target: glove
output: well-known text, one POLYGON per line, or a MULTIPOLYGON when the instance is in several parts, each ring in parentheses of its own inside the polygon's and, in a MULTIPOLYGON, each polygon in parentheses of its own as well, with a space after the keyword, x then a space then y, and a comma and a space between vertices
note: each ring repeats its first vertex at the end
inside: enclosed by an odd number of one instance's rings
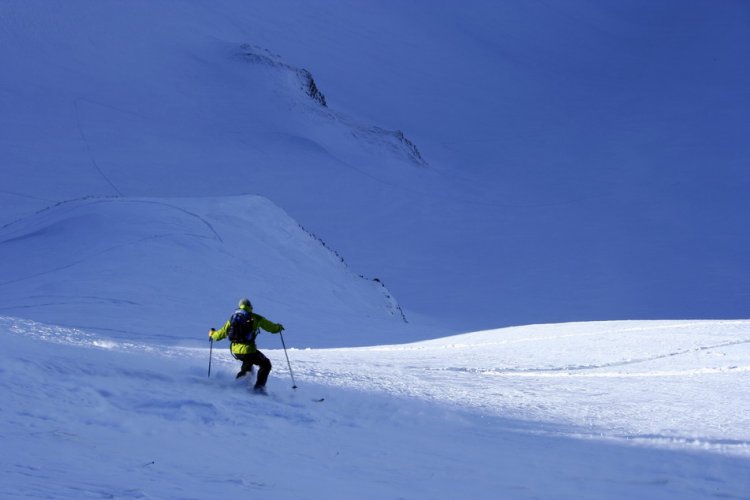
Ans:
POLYGON ((281 332, 285 330, 284 326, 280 324, 279 325, 279 332, 281 332))
POLYGON ((211 338, 212 338, 212 334, 216 331, 215 330, 214 328, 211 328, 208 333, 208 337, 211 338))

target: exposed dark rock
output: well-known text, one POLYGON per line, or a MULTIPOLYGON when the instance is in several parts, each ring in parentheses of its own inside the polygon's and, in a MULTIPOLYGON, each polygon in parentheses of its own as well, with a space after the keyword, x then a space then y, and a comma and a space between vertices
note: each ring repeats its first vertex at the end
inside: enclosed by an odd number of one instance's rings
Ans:
POLYGON ((307 94, 309 96, 323 107, 327 107, 325 96, 318 88, 312 75, 307 69, 298 69, 297 73, 303 85, 303 88, 307 94))

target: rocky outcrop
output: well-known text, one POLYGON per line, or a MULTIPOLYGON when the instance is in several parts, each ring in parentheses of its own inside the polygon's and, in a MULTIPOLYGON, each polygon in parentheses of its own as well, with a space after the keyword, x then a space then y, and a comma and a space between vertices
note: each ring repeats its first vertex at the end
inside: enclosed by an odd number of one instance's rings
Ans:
POLYGON ((377 126, 361 124, 350 118, 329 109, 325 96, 317 84, 312 74, 309 70, 291 65, 283 61, 279 55, 273 53, 266 49, 250 44, 242 44, 233 56, 238 59, 253 64, 275 69, 289 77, 288 81, 299 90, 317 106, 319 110, 324 110, 325 116, 350 128, 351 134, 367 143, 392 150, 396 155, 401 156, 418 166, 427 166, 428 164, 413 141, 407 138, 401 130, 388 130, 377 126))

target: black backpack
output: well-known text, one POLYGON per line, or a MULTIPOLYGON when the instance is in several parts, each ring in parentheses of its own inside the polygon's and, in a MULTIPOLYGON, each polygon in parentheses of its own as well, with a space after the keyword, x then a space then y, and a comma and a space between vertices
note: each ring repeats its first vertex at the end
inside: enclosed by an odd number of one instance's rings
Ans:
POLYGON ((227 335, 231 343, 252 343, 255 339, 255 328, 253 315, 244 309, 239 309, 234 312, 229 321, 229 327, 227 331, 227 335))

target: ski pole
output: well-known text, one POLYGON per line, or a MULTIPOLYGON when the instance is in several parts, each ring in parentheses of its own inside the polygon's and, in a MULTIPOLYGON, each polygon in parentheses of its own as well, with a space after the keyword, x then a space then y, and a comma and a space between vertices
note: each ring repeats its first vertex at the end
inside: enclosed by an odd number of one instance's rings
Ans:
POLYGON ((209 359, 208 372, 208 376, 210 379, 211 368, 212 354, 213 340, 214 339, 210 338, 210 344, 209 359))
POLYGON ((284 348, 285 355, 288 365, 292 382, 293 384, 292 389, 296 389, 297 388, 296 384, 294 380, 293 374, 287 351, 284 340, 282 332, 281 331, 279 332, 281 339, 283 348, 284 348))

